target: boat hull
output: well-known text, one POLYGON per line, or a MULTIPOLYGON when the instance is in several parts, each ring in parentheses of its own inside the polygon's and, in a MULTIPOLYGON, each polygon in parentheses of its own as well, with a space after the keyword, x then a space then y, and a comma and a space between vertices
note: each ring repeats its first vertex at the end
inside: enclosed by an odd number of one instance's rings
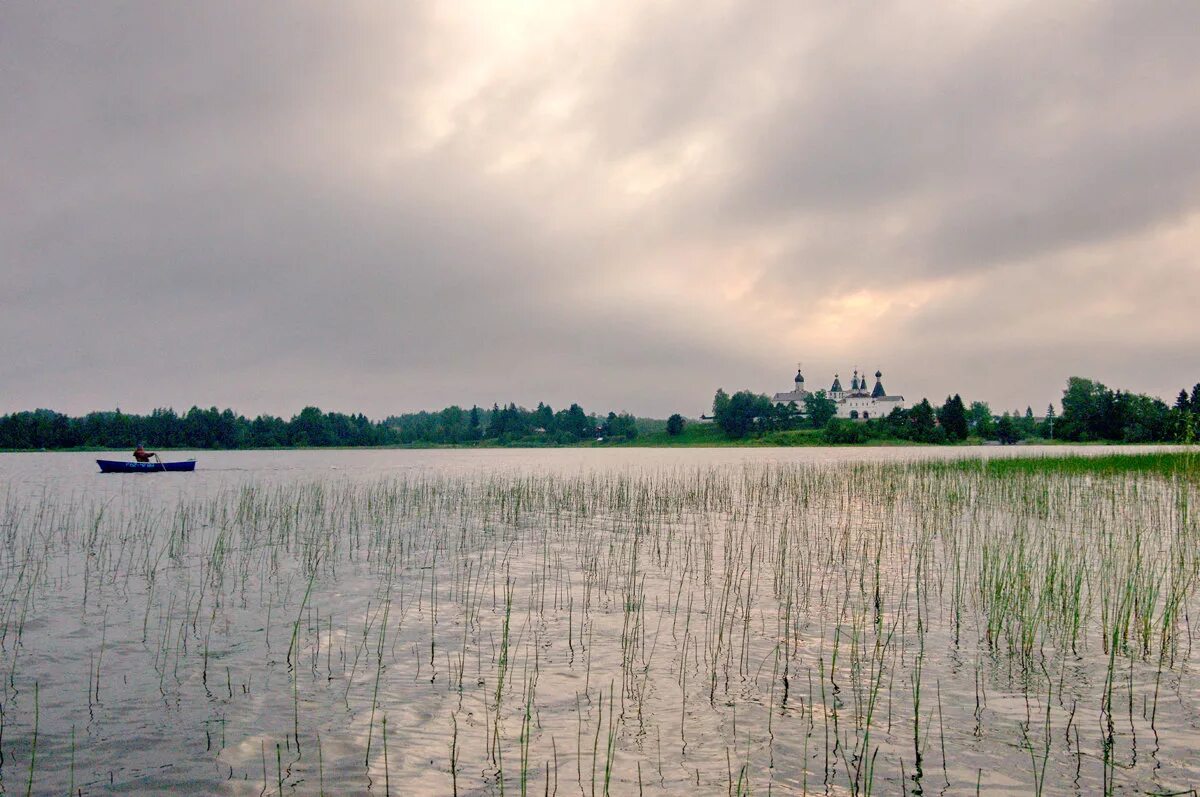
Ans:
POLYGON ((102 473, 138 473, 169 472, 187 472, 194 471, 196 464, 196 460, 190 460, 179 462, 150 462, 144 463, 138 462, 103 460, 96 460, 102 473))

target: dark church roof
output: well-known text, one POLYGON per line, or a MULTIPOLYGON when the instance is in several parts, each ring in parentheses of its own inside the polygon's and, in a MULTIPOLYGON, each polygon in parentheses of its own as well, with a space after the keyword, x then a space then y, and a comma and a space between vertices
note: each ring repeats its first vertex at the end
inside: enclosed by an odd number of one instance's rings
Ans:
POLYGON ((842 389, 839 377, 836 373, 831 389, 831 392, 842 392, 842 389))
POLYGON ((877 370, 875 375, 876 377, 876 383, 871 395, 873 399, 886 396, 886 392, 881 382, 881 371, 877 370))

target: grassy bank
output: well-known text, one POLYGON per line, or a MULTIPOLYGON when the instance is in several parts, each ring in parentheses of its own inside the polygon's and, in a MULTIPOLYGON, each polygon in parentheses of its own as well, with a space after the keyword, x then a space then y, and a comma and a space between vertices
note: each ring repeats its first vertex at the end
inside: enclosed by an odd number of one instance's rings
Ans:
POLYGON ((750 436, 734 439, 729 438, 714 424, 693 423, 686 426, 680 434, 673 436, 664 431, 641 435, 633 440, 593 442, 588 445, 605 446, 644 447, 728 447, 799 446, 815 446, 826 445, 820 430, 793 430, 768 433, 761 436, 750 436))
POLYGON ((1200 481, 1200 453, 1187 451, 1183 452, 1142 453, 1134 454, 1117 453, 1089 456, 1038 456, 997 458, 985 460, 971 459, 942 463, 931 463, 930 468, 948 470, 981 471, 990 476, 1080 475, 1110 476, 1125 474, 1155 474, 1170 478, 1177 476, 1200 481))

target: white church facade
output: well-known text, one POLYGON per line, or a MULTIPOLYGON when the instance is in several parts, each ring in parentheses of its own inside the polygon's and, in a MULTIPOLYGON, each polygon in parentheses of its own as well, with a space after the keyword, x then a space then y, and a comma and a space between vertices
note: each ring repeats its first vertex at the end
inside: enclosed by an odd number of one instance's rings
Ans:
MULTIPOLYGON (((893 409, 906 407, 903 395, 888 395, 881 382, 882 371, 875 371, 875 385, 868 390, 867 374, 860 376, 855 368, 849 390, 843 389, 839 375, 835 374, 831 387, 826 392, 827 397, 836 403, 837 417, 858 420, 863 420, 887 416, 893 409)), ((794 387, 791 391, 776 393, 772 399, 775 403, 784 404, 795 402, 798 408, 803 411, 805 398, 809 395, 802 372, 798 370, 794 380, 794 387)))

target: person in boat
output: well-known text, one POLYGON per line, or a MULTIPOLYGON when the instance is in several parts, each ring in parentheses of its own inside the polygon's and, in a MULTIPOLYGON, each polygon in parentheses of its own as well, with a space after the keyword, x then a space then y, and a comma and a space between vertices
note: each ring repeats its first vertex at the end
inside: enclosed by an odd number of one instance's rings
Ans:
POLYGON ((158 456, 153 452, 147 452, 144 448, 142 444, 139 444, 134 451, 133 455, 136 461, 142 463, 150 462, 153 457, 158 456))

